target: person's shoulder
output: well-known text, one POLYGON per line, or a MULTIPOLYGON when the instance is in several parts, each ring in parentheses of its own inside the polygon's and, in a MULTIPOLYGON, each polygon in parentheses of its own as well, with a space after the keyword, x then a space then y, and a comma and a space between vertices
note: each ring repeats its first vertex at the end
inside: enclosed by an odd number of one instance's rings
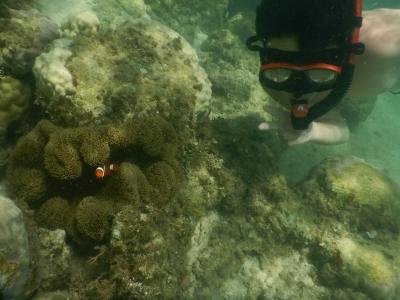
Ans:
POLYGON ((400 57, 400 9, 395 9, 381 8, 363 12, 364 19, 361 31, 361 41, 365 43, 369 51, 372 51, 381 56, 389 58, 390 57, 400 57))
POLYGON ((369 26, 369 24, 374 24, 382 22, 386 23, 391 26, 394 26, 400 22, 399 17, 400 19, 400 9, 386 8, 378 8, 380 9, 376 9, 363 11, 363 16, 364 18, 363 23, 363 27, 365 26, 369 26))

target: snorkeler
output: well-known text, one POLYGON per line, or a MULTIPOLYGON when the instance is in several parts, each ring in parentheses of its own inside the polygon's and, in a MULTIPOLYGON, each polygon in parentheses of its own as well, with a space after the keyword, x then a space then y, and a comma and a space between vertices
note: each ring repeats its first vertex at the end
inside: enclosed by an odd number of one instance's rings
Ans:
POLYGON ((361 97, 376 96, 384 91, 400 91, 400 9, 381 9, 366 11, 362 17, 361 0, 280 0, 263 0, 257 9, 256 24, 256 35, 248 39, 247 44, 250 50, 258 51, 260 56, 260 65, 259 80, 265 91, 286 109, 268 106, 266 110, 272 115, 273 120, 259 124, 259 130, 278 130, 289 145, 311 142, 326 144, 336 144, 346 142, 349 138, 349 130, 345 120, 339 113, 338 105, 344 97, 361 97))

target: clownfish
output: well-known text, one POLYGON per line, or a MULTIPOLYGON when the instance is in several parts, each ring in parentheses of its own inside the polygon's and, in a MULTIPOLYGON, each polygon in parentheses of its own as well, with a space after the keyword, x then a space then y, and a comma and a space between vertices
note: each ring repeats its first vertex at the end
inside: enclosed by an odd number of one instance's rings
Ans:
POLYGON ((95 177, 100 180, 104 179, 104 177, 109 176, 111 172, 112 171, 116 172, 119 168, 119 165, 117 164, 109 164, 111 163, 107 160, 103 165, 97 167, 95 171, 95 177))

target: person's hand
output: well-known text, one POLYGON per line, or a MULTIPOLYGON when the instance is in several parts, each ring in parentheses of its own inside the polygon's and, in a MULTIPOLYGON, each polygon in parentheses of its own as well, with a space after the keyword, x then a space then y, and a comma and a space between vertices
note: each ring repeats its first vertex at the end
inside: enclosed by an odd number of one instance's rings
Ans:
POLYGON ((273 117, 272 121, 260 123, 257 129, 262 130, 277 130, 282 138, 287 142, 289 146, 305 143, 310 141, 313 123, 312 122, 307 130, 293 130, 291 122, 291 116, 289 111, 286 111, 280 108, 269 106, 265 106, 264 109, 273 117))

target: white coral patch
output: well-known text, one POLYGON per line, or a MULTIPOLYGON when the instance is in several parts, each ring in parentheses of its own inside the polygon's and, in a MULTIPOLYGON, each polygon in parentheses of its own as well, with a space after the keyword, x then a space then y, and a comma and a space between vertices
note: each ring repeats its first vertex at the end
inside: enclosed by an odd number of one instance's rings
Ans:
POLYGON ((75 89, 73 83, 73 77, 65 65, 68 59, 72 55, 71 51, 64 48, 54 47, 50 52, 44 53, 37 57, 33 68, 33 72, 35 76, 38 88, 43 95, 49 98, 57 98, 65 97, 74 93, 75 89))

